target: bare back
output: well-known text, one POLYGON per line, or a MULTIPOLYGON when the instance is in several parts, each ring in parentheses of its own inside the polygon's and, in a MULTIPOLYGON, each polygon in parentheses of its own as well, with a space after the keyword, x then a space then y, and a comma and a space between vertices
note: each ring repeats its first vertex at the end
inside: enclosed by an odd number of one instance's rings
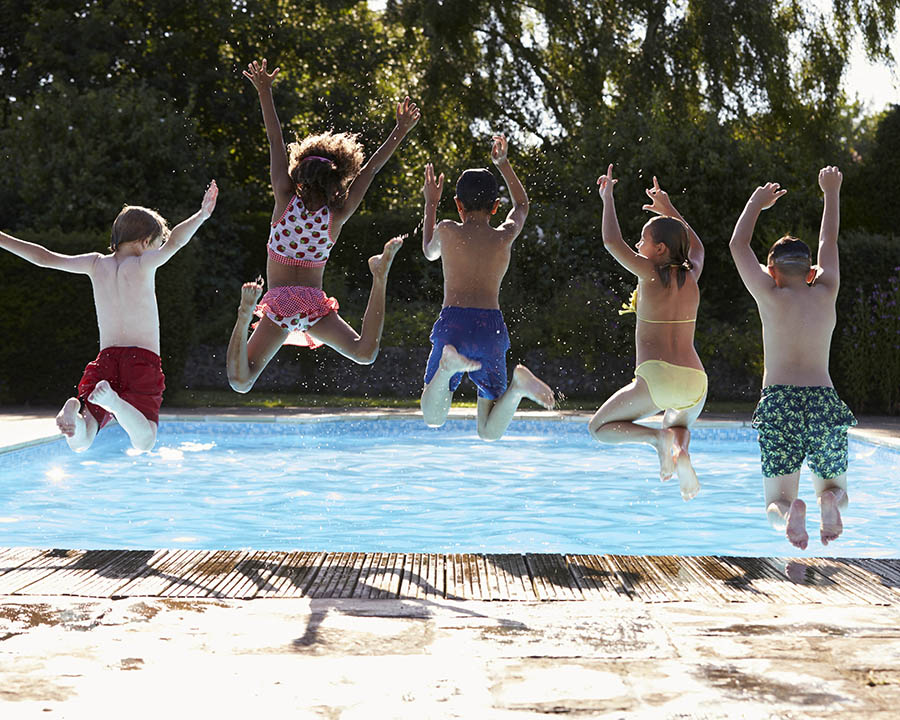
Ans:
POLYGON ((677 273, 673 268, 668 287, 664 286, 658 274, 639 280, 637 299, 637 312, 638 318, 635 331, 636 361, 638 365, 647 360, 662 360, 672 364, 702 370, 703 366, 694 346, 695 322, 686 322, 696 318, 699 302, 699 289, 697 283, 696 272, 687 272, 682 286, 678 288, 677 273))
POLYGON ((501 282, 509 267, 512 242, 515 236, 507 229, 491 227, 487 222, 464 222, 442 221, 436 230, 440 233, 441 253, 444 278, 444 293, 443 306, 451 306, 499 309, 499 294, 501 282))
POLYGON ((832 335, 836 324, 835 293, 831 287, 819 285, 808 286, 802 282, 782 287, 775 286, 754 294, 762 320, 765 364, 763 386, 786 384, 802 386, 832 386, 829 370, 829 355, 832 335))
POLYGON ((150 267, 140 262, 140 256, 117 257, 113 254, 98 256, 89 274, 92 284, 99 331, 100 349, 115 346, 131 346, 142 347, 159 355, 160 350, 158 309, 155 291, 155 279, 156 267, 150 267))

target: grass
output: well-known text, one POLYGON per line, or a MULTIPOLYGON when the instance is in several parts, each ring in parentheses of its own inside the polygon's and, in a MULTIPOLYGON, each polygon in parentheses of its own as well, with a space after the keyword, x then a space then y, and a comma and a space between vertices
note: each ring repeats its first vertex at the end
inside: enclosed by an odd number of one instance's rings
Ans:
MULTIPOLYGON (((275 393, 260 391, 241 394, 223 390, 177 390, 166 393, 165 405, 169 408, 232 408, 239 407, 264 409, 287 408, 401 408, 418 409, 419 397, 393 397, 381 396, 375 397, 342 395, 275 393)), ((719 414, 750 414, 756 404, 752 402, 709 401, 704 412, 719 414)), ((559 401, 557 409, 575 411, 595 411, 607 398, 579 397, 571 398, 567 397, 559 401)), ((463 394, 454 398, 454 407, 476 408, 475 396, 463 394)), ((532 409, 540 407, 526 400, 521 407, 532 409)))

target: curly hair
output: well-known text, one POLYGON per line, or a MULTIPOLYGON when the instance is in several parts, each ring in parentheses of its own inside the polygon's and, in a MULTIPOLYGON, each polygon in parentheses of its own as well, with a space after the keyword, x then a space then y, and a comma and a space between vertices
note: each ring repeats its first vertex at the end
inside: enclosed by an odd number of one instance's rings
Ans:
POLYGON ((343 206, 349 186, 358 174, 363 163, 364 155, 363 148, 358 139, 358 134, 346 133, 333 133, 329 131, 324 133, 309 136, 288 145, 289 173, 297 188, 297 194, 306 205, 310 191, 324 194, 326 205, 330 208, 339 208, 343 206))
POLYGON ((657 216, 647 223, 651 240, 655 243, 662 243, 669 249, 669 262, 656 268, 664 287, 668 287, 670 280, 670 270, 673 268, 677 269, 677 285, 679 289, 684 284, 686 273, 693 269, 693 263, 689 260, 690 240, 686 226, 680 220, 671 217, 657 216))

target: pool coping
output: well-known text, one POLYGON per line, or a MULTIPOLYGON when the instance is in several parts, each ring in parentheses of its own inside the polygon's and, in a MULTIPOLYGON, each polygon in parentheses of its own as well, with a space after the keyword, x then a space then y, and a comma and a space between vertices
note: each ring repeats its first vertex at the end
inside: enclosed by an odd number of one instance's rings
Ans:
MULTIPOLYGON (((292 424, 331 421, 387 420, 422 418, 421 410, 405 408, 346 409, 328 408, 294 408, 262 411, 254 408, 226 408, 221 410, 201 409, 177 409, 160 414, 160 422, 251 422, 292 424)), ((60 438, 55 425, 55 416, 41 411, 25 410, 18 412, 0 412, 0 454, 52 442, 60 438)), ((900 418, 862 416, 859 426, 849 431, 853 438, 900 451, 900 418)), ((526 410, 517 413, 513 421, 540 420, 551 422, 587 422, 593 413, 585 411, 548 411, 526 410)), ((697 427, 750 427, 750 416, 737 417, 721 414, 702 416, 697 423, 697 427)), ((449 419, 475 419, 477 411, 473 408, 452 408, 449 419)), ((661 415, 641 421, 651 424, 661 423, 661 415)))

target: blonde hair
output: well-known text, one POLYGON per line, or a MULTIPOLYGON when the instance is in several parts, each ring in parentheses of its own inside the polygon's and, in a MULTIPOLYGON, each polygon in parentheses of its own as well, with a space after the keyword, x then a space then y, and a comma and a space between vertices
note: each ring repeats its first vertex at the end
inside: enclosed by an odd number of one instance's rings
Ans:
POLYGON ((288 145, 289 173, 297 189, 298 196, 306 205, 310 191, 317 192, 323 195, 327 206, 331 208, 339 208, 343 206, 348 188, 358 174, 363 163, 364 153, 357 134, 345 133, 333 133, 329 131, 316 135, 312 135, 288 145))
POLYGON ((116 218, 112 226, 111 239, 109 250, 114 253, 123 243, 152 240, 159 236, 164 242, 168 237, 170 232, 166 221, 158 212, 144 207, 125 205, 116 218))

